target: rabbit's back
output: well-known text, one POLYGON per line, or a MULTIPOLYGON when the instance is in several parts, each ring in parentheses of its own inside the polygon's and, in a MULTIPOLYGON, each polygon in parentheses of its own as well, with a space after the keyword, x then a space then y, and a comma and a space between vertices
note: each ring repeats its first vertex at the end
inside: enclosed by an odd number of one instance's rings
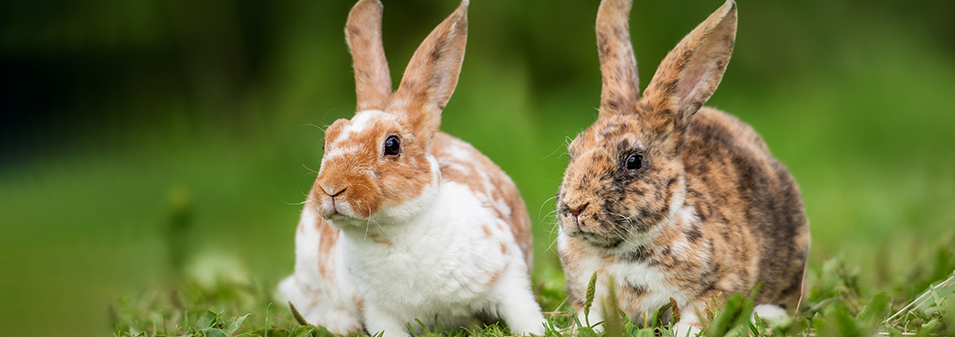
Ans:
POLYGON ((471 145, 466 142, 442 132, 438 132, 433 140, 431 152, 439 164, 442 182, 452 182, 466 185, 482 202, 483 206, 492 210, 502 220, 509 225, 515 241, 524 257, 525 264, 529 270, 532 264, 533 248, 529 217, 519 191, 509 176, 492 161, 471 145))
POLYGON ((743 275, 748 275, 751 283, 761 283, 762 287, 756 303, 796 303, 802 290, 802 284, 809 246, 809 228, 798 186, 786 167, 773 157, 763 140, 750 126, 733 116, 715 109, 704 107, 698 111, 689 129, 682 155, 685 167, 687 188, 686 203, 693 206, 702 225, 703 236, 717 241, 716 250, 725 250, 725 254, 715 254, 723 257, 725 263, 741 269, 743 275))

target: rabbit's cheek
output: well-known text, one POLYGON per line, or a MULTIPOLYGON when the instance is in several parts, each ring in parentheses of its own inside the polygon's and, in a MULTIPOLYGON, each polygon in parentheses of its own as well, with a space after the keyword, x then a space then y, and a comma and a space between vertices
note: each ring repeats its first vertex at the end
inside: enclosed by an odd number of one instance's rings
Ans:
POLYGON ((341 199, 345 203, 342 207, 351 213, 355 217, 365 219, 369 218, 376 214, 380 209, 381 193, 379 186, 368 176, 363 175, 354 180, 355 182, 346 193, 345 198, 341 199))
POLYGON ((582 232, 581 228, 580 228, 578 223, 573 219, 569 217, 561 216, 559 220, 559 226, 561 231, 567 235, 571 237, 575 237, 576 238, 581 236, 582 232))
POLYGON ((346 200, 334 201, 338 215, 346 216, 351 217, 356 217, 355 207, 348 201, 346 200))
POLYGON ((437 164, 423 154, 415 151, 419 149, 408 149, 401 161, 381 163, 380 170, 379 183, 382 189, 384 208, 396 208, 415 201, 423 196, 427 187, 435 184, 438 179, 437 173, 438 171, 437 164))

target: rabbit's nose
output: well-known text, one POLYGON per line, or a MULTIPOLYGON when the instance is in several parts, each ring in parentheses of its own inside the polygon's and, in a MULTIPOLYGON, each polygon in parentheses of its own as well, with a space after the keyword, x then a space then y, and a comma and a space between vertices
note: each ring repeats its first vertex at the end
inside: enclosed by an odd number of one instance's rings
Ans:
POLYGON ((584 231, 584 228, 581 223, 579 217, 583 210, 584 211, 589 204, 589 202, 581 206, 573 207, 567 207, 570 211, 574 224, 578 230, 584 231))
POLYGON ((578 219, 579 215, 589 204, 590 203, 585 203, 584 205, 577 207, 571 207, 570 210, 573 217, 576 221, 578 219))
POLYGON ((325 193, 333 198, 339 195, 344 192, 347 188, 348 187, 336 186, 322 186, 322 189, 325 193))

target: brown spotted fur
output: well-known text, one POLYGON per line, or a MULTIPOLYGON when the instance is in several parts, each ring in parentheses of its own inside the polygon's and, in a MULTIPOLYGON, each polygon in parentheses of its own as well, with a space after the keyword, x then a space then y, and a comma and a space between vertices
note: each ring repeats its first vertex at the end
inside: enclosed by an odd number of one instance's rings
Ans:
MULTIPOLYGON (((703 105, 716 88, 732 52, 736 28, 736 4, 730 0, 680 42, 663 61, 641 99, 627 25, 631 0, 603 0, 597 17, 597 32, 603 82, 599 119, 569 145, 570 162, 558 194, 558 209, 561 234, 569 236, 568 243, 558 251, 567 276, 567 293, 577 309, 582 308, 589 275, 583 275, 584 264, 595 259, 602 261, 596 272, 605 286, 609 275, 606 268, 613 263, 639 263, 662 271, 667 286, 691 294, 688 302, 678 304, 707 308, 712 294, 747 294, 758 284, 762 284, 755 303, 777 304, 792 310, 800 300, 809 246, 809 229, 798 187, 784 165, 775 159, 759 135, 751 127, 731 115, 703 105), (625 162, 633 154, 643 155, 642 169, 628 172, 625 162)), ((616 280, 619 305, 634 320, 647 308, 648 285, 616 280)))
MULTIPOLYGON (((493 162, 468 143, 443 133, 439 133, 432 148, 432 153, 438 161, 443 180, 455 182, 466 185, 477 195, 481 198, 486 198, 485 205, 495 210, 499 218, 504 219, 506 223, 510 224, 510 230, 523 254, 529 268, 532 264, 533 253, 532 236, 530 229, 530 222, 523 199, 510 178, 493 162), (463 160, 451 154, 451 151, 463 151, 470 154, 471 160, 463 160), (487 172, 489 184, 485 184, 476 172, 487 172), (503 201, 509 209, 500 209, 492 206, 497 201, 503 201), (464 171, 458 168, 467 168, 464 171)), ((506 246, 502 244, 502 250, 506 252, 506 246)))

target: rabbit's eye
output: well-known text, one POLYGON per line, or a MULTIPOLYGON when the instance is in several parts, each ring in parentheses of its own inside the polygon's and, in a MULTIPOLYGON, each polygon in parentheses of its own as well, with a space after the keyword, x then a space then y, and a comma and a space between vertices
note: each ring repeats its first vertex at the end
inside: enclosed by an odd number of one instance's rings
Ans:
POLYGON ((386 140, 384 144, 384 156, 395 156, 399 155, 400 151, 400 140, 395 136, 389 136, 386 140))
POLYGON ((641 168, 642 168, 642 164, 643 160, 642 156, 638 154, 635 154, 630 156, 627 161, 626 166, 628 170, 637 170, 641 168))

